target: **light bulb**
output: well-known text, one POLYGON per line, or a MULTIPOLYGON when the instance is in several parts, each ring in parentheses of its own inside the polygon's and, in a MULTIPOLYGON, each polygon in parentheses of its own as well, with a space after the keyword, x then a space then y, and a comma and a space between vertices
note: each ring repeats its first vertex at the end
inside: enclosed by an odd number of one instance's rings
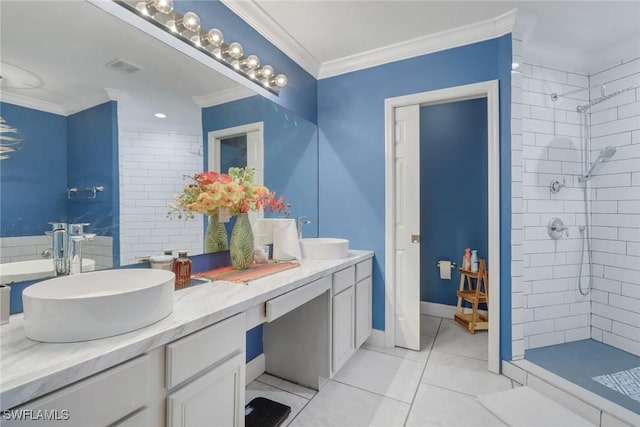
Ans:
POLYGON ((286 75, 282 74, 280 74, 276 76, 275 81, 276 86, 282 88, 286 86, 288 81, 286 75))
POLYGON ((208 32, 204 38, 207 43, 215 47, 220 47, 223 43, 224 39, 223 34, 219 29, 215 28, 208 32))
POLYGON ((183 24, 186 29, 193 32, 197 32, 200 28, 200 19, 197 14, 196 14, 192 12, 188 12, 183 16, 182 21, 183 24))
POLYGON ((153 5, 160 13, 167 14, 171 13, 173 10, 173 0, 153 0, 153 5))
POLYGON ((260 61, 258 57, 255 55, 251 55, 246 59, 245 63, 248 69, 253 70, 257 69, 260 65, 260 61))
POLYGON ((274 74, 274 70, 272 66, 268 65, 265 65, 261 70, 261 75, 267 79, 267 80, 274 74))
POLYGON ((238 59, 242 57, 243 53, 243 48, 241 44, 237 42, 236 42, 229 44, 228 53, 232 58, 238 59))

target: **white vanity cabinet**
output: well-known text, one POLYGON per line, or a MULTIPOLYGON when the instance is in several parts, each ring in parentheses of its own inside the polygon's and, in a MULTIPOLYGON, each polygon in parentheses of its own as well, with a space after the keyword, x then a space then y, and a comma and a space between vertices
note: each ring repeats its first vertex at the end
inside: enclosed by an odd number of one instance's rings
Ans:
POLYGON ((166 427, 210 426, 235 427, 244 426, 245 364, 245 314, 239 314, 171 343, 166 346, 166 383, 168 391, 166 402, 166 427))
POLYGON ((348 267, 333 274, 332 285, 332 374, 336 373, 371 334, 372 292, 372 260, 368 259, 353 266, 348 267))
POLYGON ((126 425, 127 420, 134 417, 143 423, 147 420, 145 409, 149 401, 149 385, 150 365, 148 356, 144 355, 114 367, 28 403, 3 413, 2 426, 76 426, 80 427, 93 426, 126 425))

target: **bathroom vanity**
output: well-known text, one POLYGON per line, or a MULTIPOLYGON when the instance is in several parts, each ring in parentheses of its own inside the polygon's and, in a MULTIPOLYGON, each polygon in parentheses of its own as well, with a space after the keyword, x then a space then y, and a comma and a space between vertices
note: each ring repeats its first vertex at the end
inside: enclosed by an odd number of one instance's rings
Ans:
POLYGON ((175 292, 173 313, 156 324, 125 334, 93 341, 58 344, 41 343, 29 340, 24 335, 22 314, 12 316, 10 323, 1 327, 0 380, 0 401, 4 425, 49 425, 187 426, 192 425, 244 426, 245 360, 245 331, 264 323, 264 351, 266 371, 294 382, 318 389, 342 366, 371 333, 372 251, 351 251, 345 259, 304 261, 299 267, 243 284, 227 282, 212 282, 175 292))

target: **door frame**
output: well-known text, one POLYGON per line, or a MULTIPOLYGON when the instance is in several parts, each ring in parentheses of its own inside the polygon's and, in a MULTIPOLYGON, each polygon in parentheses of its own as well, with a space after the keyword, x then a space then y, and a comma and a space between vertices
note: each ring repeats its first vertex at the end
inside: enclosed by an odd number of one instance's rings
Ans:
POLYGON ((500 200, 499 92, 498 80, 482 82, 385 99, 385 297, 385 343, 387 347, 395 347, 396 287, 394 280, 396 268, 395 249, 396 196, 395 191, 395 108, 413 105, 432 105, 481 98, 487 98, 488 161, 488 251, 491 300, 494 302, 489 305, 488 360, 488 369, 498 374, 500 369, 500 200))
POLYGON ((247 162, 251 157, 248 151, 254 151, 254 157, 262 167, 256 169, 256 173, 254 177, 255 184, 264 185, 264 122, 255 122, 249 124, 228 128, 208 132, 208 164, 209 168, 220 172, 220 154, 221 140, 254 132, 259 132, 259 137, 256 145, 252 144, 252 141, 247 140, 247 162))

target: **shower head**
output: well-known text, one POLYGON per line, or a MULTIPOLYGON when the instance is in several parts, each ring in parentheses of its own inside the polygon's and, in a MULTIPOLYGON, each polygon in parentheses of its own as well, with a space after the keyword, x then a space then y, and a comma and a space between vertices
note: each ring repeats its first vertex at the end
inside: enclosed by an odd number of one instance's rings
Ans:
POLYGON ((592 164, 588 171, 583 175, 580 178, 581 181, 586 181, 592 178, 594 170, 598 164, 603 162, 608 161, 614 156, 617 150, 616 147, 608 146, 601 151, 597 158, 592 164))
POLYGON ((615 154, 617 150, 616 147, 610 146, 604 149, 600 152, 599 159, 601 158, 601 161, 607 161, 611 159, 615 154))
POLYGON ((604 84, 601 88, 601 97, 596 99, 592 101, 587 104, 578 106, 577 109, 578 112, 584 112, 588 110, 593 106, 612 98, 617 96, 625 92, 635 89, 635 87, 629 87, 607 94, 606 87, 605 89, 604 84))

